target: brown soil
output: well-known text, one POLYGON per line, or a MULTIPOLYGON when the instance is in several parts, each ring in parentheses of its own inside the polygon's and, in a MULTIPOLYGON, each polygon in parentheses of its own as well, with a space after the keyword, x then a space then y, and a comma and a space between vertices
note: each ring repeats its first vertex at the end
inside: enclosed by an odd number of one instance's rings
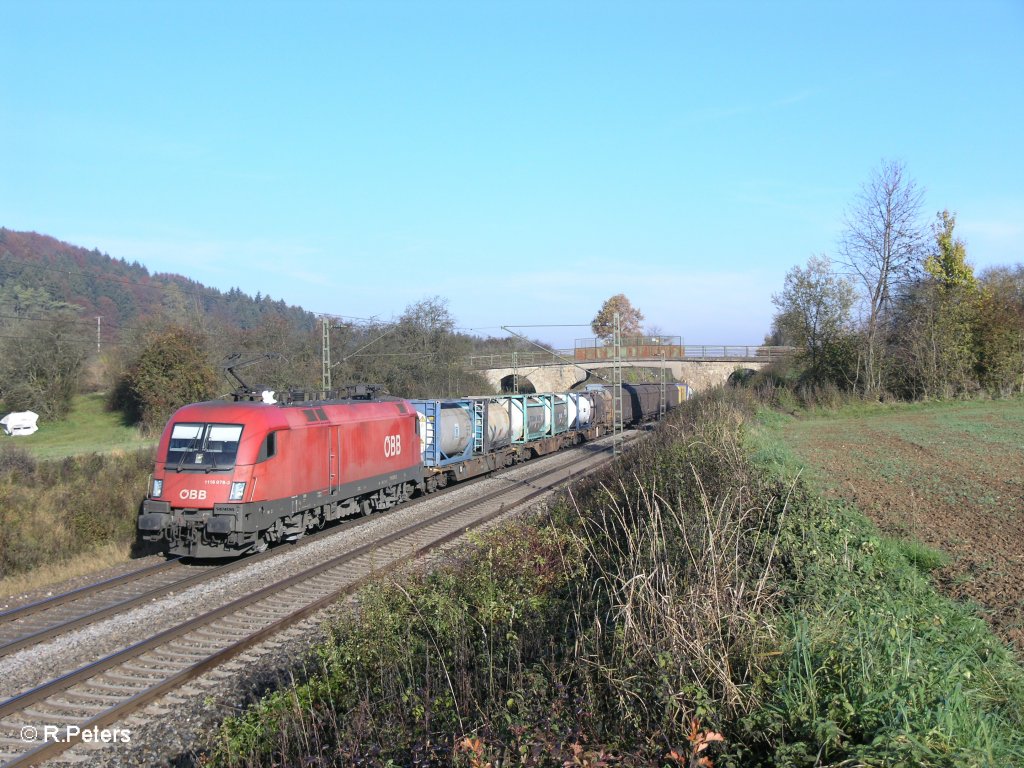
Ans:
POLYGON ((816 419, 786 427, 785 438, 834 493, 851 500, 886 533, 898 538, 915 539, 951 555, 951 563, 933 574, 937 584, 947 595, 973 603, 998 634, 1022 653, 1024 647, 1024 440, 1014 442, 1021 424, 974 410, 977 404, 951 420, 949 412, 937 407, 839 419, 816 419))

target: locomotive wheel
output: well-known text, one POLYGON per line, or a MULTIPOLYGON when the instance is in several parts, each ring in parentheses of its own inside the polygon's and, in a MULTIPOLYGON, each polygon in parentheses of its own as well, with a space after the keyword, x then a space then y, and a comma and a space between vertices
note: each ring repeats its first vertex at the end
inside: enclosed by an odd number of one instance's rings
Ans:
POLYGON ((257 554, 261 553, 267 550, 269 546, 269 544, 267 540, 264 536, 260 536, 254 545, 252 551, 257 554))

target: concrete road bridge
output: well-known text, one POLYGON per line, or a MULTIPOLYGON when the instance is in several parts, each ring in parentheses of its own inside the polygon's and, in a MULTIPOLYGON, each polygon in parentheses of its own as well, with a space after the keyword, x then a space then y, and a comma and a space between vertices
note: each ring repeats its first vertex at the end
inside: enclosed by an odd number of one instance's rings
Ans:
MULTIPOLYGON (((620 354, 622 368, 665 368, 673 380, 687 383, 695 393, 726 383, 736 371, 760 370, 773 361, 792 355, 795 351, 792 347, 720 345, 697 345, 638 343, 627 344, 625 339, 620 354)), ((608 369, 614 366, 614 347, 597 344, 578 346, 574 350, 524 351, 469 357, 467 367, 484 375, 497 391, 512 391, 518 375, 520 392, 535 391, 539 392, 562 391, 592 379, 592 383, 607 383, 591 373, 598 369, 608 369)), ((629 375, 624 373, 624 380, 629 380, 629 375)))

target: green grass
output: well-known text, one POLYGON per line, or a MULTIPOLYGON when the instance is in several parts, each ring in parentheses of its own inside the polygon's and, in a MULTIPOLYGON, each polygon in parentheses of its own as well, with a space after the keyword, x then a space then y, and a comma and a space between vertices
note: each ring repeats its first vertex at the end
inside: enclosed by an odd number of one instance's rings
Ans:
POLYGON ((125 425, 120 414, 106 410, 104 393, 95 393, 76 396, 69 418, 62 422, 39 422, 39 430, 34 435, 14 437, 0 436, 3 445, 15 445, 26 450, 39 459, 57 459, 89 453, 109 453, 117 451, 130 451, 155 445, 155 440, 141 437, 136 427, 125 425))
POLYGON ((765 671, 765 703, 744 723, 752 743, 763 741, 774 765, 862 765, 913 766, 1024 766, 1024 672, 1011 653, 967 607, 937 594, 925 575, 949 561, 944 554, 921 544, 884 538, 855 507, 843 502, 827 501, 815 494, 821 482, 804 466, 778 432, 783 421, 773 414, 761 414, 759 425, 748 433, 748 442, 763 467, 779 478, 810 477, 810 482, 795 483, 779 548, 788 565, 784 618, 779 627, 780 654, 775 667, 765 671))
MULTIPOLYGON (((873 476, 915 491, 922 500, 947 505, 965 504, 1002 517, 1019 514, 1021 477, 1008 467, 1019 466, 1024 438, 1024 398, 1006 400, 883 405, 857 404, 830 411, 807 411, 796 417, 763 410, 757 420, 765 428, 778 434, 804 461, 790 461, 789 472, 798 467, 824 486, 834 485, 833 479, 817 465, 823 464, 836 467, 844 455, 846 472, 859 474, 867 484, 873 476), (888 448, 886 441, 903 442, 888 448)), ((778 446, 771 444, 758 450, 779 450, 778 446)))

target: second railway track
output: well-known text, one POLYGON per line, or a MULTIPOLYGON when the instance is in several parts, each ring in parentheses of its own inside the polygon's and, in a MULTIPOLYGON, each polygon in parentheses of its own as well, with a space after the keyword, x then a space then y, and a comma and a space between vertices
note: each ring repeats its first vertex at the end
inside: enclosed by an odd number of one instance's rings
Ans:
POLYGON ((561 485, 576 473, 589 471, 607 459, 607 453, 584 450, 564 455, 568 462, 542 463, 526 479, 513 481, 494 478, 502 487, 445 510, 425 515, 376 540, 351 548, 325 561, 160 632, 0 703, 0 760, 10 766, 33 765, 56 756, 75 744, 74 728, 79 733, 117 723, 126 715, 325 607, 364 584, 368 578, 444 544, 561 485), (35 743, 24 738, 26 727, 41 735, 48 726, 59 738, 35 743))

